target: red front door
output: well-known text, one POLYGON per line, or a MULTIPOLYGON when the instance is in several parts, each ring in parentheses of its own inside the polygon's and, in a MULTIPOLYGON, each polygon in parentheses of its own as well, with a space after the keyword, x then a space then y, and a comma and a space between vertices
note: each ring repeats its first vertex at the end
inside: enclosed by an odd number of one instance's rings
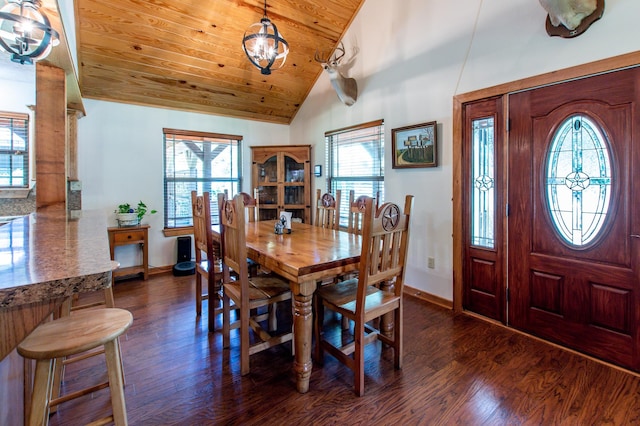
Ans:
POLYGON ((509 113, 511 128, 509 133, 508 238, 509 323, 517 328, 595 356, 636 370, 640 369, 639 347, 640 293, 638 272, 640 228, 639 214, 640 198, 640 146, 635 146, 640 140, 640 109, 637 100, 640 95, 640 69, 630 69, 519 93, 509 97, 509 113))

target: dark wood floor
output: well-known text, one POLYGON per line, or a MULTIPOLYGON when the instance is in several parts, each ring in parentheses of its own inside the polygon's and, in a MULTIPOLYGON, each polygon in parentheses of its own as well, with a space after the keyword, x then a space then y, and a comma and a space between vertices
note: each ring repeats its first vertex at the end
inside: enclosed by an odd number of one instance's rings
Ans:
MULTIPOLYGON (((252 356, 251 375, 240 377, 238 342, 234 341, 230 350, 221 350, 221 334, 208 334, 205 319, 196 319, 194 304, 194 278, 162 275, 145 282, 139 280, 119 281, 115 287, 116 304, 133 312, 135 322, 121 341, 126 377, 126 398, 129 423, 133 425, 284 424, 347 424, 351 425, 392 424, 436 424, 493 425, 544 424, 619 425, 640 423, 640 378, 467 315, 460 315, 409 296, 405 297, 405 347, 404 368, 400 371, 393 370, 391 349, 372 344, 367 352, 365 396, 358 398, 352 392, 352 373, 328 355, 324 367, 315 367, 311 376, 310 391, 303 395, 296 392, 289 344, 252 356)), ((61 406, 51 418, 51 425, 76 425, 104 415, 110 411, 106 389, 61 406)), ((104 376, 104 361, 98 357, 68 366, 65 384, 67 390, 104 376)))

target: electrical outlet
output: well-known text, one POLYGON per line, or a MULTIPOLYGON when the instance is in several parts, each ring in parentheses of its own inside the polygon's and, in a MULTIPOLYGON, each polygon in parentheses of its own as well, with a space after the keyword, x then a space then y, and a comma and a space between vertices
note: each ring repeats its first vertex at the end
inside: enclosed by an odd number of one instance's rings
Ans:
POLYGON ((435 259, 432 257, 428 257, 428 268, 433 269, 435 269, 435 259))

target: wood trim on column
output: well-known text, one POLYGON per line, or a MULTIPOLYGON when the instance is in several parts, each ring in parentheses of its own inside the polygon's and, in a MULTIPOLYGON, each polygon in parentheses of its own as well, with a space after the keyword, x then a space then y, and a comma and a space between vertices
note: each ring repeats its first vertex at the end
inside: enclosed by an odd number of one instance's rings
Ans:
POLYGON ((77 141, 78 133, 78 116, 81 112, 74 110, 68 110, 67 113, 67 176, 69 181, 73 181, 78 180, 78 139, 77 141))
POLYGON ((35 166, 36 186, 36 210, 51 209, 66 209, 66 134, 67 130, 66 119, 66 86, 65 73, 63 69, 40 63, 36 63, 36 97, 35 132, 36 162, 35 166))

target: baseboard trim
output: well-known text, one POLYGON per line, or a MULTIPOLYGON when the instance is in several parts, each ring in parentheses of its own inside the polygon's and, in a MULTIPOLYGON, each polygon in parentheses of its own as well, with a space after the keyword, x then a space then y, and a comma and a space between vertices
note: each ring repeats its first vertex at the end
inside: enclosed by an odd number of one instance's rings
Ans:
POLYGON ((158 275, 166 273, 172 273, 173 267, 173 265, 169 265, 167 266, 163 266, 150 268, 149 271, 149 275, 158 275))
POLYGON ((453 302, 435 295, 414 288, 404 284, 403 293, 417 298, 436 305, 443 307, 447 309, 453 309, 453 302))

